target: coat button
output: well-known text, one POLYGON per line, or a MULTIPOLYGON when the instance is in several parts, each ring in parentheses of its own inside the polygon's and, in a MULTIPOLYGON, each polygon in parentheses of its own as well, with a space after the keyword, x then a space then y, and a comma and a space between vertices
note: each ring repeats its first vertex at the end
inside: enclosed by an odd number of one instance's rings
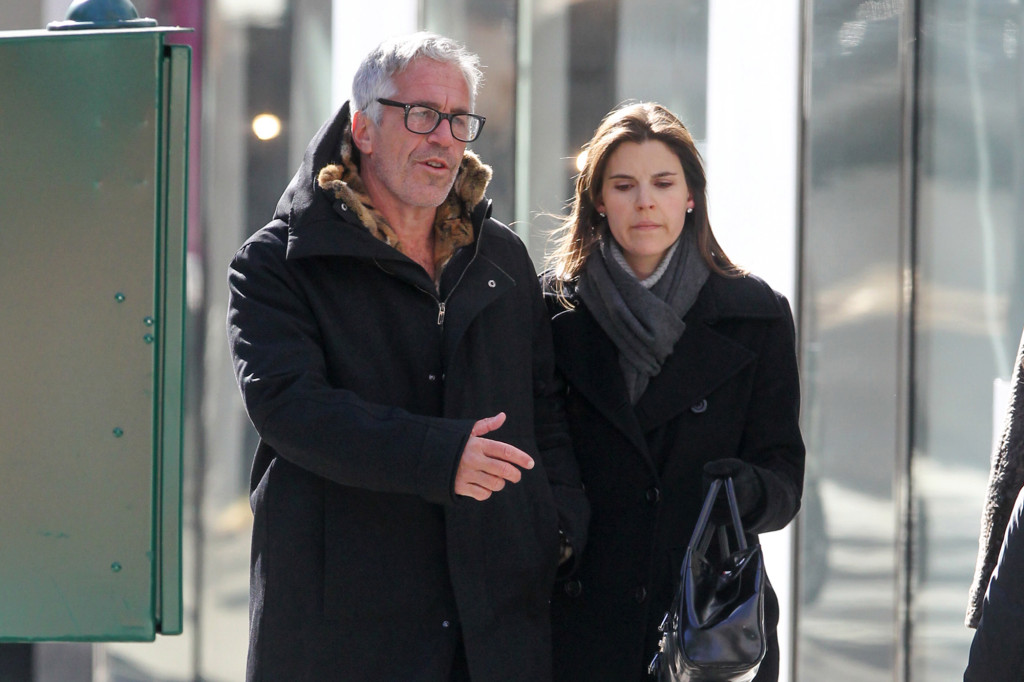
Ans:
POLYGON ((341 210, 344 211, 348 211, 348 207, 347 204, 343 203, 341 205, 341 210))
POLYGON ((488 287, 493 288, 497 287, 496 286, 496 283, 494 279, 488 281, 488 287))
POLYGON ((652 505, 657 505, 660 501, 660 490, 655 486, 651 486, 645 493, 645 498, 648 503, 652 505))
POLYGON ((708 404, 706 399, 702 399, 697 403, 690 407, 691 412, 695 414, 701 414, 707 410, 708 404))
POLYGON ((634 591, 634 598, 637 603, 642 603, 646 600, 647 596, 647 589, 643 586, 638 586, 634 591))
POLYGON ((436 381, 437 378, 435 374, 432 373, 428 375, 428 380, 432 382, 435 381, 436 381))
POLYGON ((563 588, 566 595, 574 598, 579 596, 582 592, 582 583, 578 580, 572 580, 567 582, 566 582, 563 588))

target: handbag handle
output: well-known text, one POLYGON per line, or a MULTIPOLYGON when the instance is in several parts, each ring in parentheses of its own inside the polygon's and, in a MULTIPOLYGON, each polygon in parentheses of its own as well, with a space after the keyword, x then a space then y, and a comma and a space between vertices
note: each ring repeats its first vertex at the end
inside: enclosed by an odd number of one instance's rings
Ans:
MULTIPOLYGON (((691 538, 688 553, 688 558, 695 551, 704 556, 715 533, 707 532, 713 507, 723 485, 723 479, 714 479, 710 486, 691 538)), ((730 511, 731 523, 735 531, 738 550, 743 551, 747 549, 747 544, 731 477, 726 477, 724 481, 730 511)), ((693 580, 692 567, 688 559, 680 569, 680 585, 691 584, 693 580)), ((727 533, 723 524, 717 524, 719 539, 723 544, 723 557, 729 555, 727 533)), ((696 606, 692 600, 686 600, 687 615, 691 623, 700 623, 696 611, 696 606)))
POLYGON ((714 504, 717 499, 724 481, 730 512, 732 524, 735 530, 737 546, 741 550, 745 550, 747 545, 733 483, 731 476, 724 479, 714 479, 711 483, 691 538, 690 547, 699 547, 700 553, 705 553, 711 540, 711 533, 705 536, 714 504))

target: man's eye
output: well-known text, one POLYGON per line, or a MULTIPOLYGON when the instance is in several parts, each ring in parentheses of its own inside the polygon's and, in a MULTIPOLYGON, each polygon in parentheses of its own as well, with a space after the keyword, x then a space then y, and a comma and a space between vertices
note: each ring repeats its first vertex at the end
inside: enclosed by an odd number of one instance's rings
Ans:
POLYGON ((432 122, 436 115, 434 112, 428 109, 411 109, 409 113, 409 118, 419 122, 432 122))

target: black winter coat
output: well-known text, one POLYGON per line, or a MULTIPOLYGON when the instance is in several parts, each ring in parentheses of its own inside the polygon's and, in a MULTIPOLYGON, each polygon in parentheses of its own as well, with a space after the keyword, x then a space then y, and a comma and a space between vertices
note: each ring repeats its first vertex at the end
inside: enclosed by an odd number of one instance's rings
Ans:
POLYGON ((584 542, 587 510, 569 442, 556 384, 548 318, 531 261, 519 239, 480 205, 473 213, 474 243, 457 251, 444 271, 439 294, 421 266, 369 234, 350 207, 317 187, 316 170, 334 161, 348 126, 347 106, 316 135, 272 222, 247 241, 231 262, 228 329, 236 374, 249 416, 261 438, 252 469, 251 500, 255 518, 252 542, 249 680, 445 680, 461 633, 473 681, 547 680, 550 676, 549 602, 559 551, 559 526, 577 545, 584 542), (506 424, 488 436, 513 444, 535 457, 536 466, 485 502, 453 496, 454 473, 475 419, 506 412, 506 424))
MULTIPOLYGON (((802 492, 804 448, 798 424, 799 388, 793 320, 787 301, 755 276, 729 279, 712 273, 684 320, 687 326, 675 348, 635 406, 631 406, 617 358, 617 349, 581 301, 570 297, 575 307, 567 311, 549 291, 557 366, 568 383, 567 407, 573 441, 592 511, 588 543, 576 574, 557 585, 552 606, 556 680, 601 680, 625 682, 647 679, 646 668, 657 649, 658 627, 677 589, 679 570, 703 500, 702 467, 709 460, 738 457, 754 465, 765 487, 765 503, 744 521, 753 541, 758 533, 782 528, 797 514, 802 492)), ((772 592, 766 604, 766 619, 773 636, 778 618, 778 603, 772 592)), ((777 666, 777 661, 766 661, 765 671, 777 666)))
POLYGON ((968 664, 963 677, 964 682, 1019 682, 1024 672, 1024 565, 1024 488, 1017 496, 1008 521, 997 564, 987 587, 981 607, 979 623, 971 645, 968 664))
POLYGON ((1024 486, 1024 335, 1022 335, 1012 372, 1010 400, 1003 421, 1004 426, 997 451, 992 454, 987 491, 981 523, 978 553, 974 578, 971 586, 966 621, 967 627, 976 628, 981 619, 982 603, 988 588, 992 574, 999 559, 1006 530, 1010 522, 1018 493, 1024 486))

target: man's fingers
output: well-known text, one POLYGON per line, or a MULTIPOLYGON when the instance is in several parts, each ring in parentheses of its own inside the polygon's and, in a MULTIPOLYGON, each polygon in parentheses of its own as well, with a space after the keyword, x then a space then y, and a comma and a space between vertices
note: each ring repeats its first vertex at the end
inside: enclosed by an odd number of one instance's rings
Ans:
POLYGON ((505 412, 501 412, 496 415, 479 420, 475 423, 471 432, 471 436, 481 436, 497 429, 501 427, 505 421, 506 417, 505 412))
MULTIPOLYGON (((504 487, 506 481, 515 483, 521 479, 521 472, 514 466, 502 460, 489 457, 481 451, 464 455, 456 478, 457 482, 472 483, 493 491, 497 491, 504 487)), ((482 443, 482 438, 476 440, 482 443)))
POLYGON ((465 483, 461 485, 456 485, 455 492, 457 494, 472 498, 479 501, 483 501, 488 499, 492 495, 492 491, 471 483, 465 483))
POLYGON ((524 469, 532 469, 534 465, 534 460, 525 452, 509 444, 503 442, 486 439, 480 439, 483 443, 483 452, 490 458, 510 463, 524 469))
POLYGON ((504 461, 497 459, 489 459, 487 467, 485 471, 496 478, 513 483, 517 483, 521 480, 522 474, 518 468, 504 461))
POLYGON ((467 477, 466 484, 476 485, 490 493, 502 490, 506 486, 507 479, 481 471, 477 471, 467 477))
POLYGON ((456 494, 468 496, 481 501, 487 499, 494 493, 504 488, 506 483, 505 479, 479 471, 469 471, 457 476, 454 489, 456 494))
MULTIPOLYGON (((503 489, 507 483, 518 483, 522 477, 521 469, 532 469, 535 461, 525 452, 509 444, 473 435, 470 437, 460 461, 454 486, 454 493, 483 501, 490 497, 492 493, 503 489)), ((486 430, 496 428, 506 419, 503 412, 493 417, 479 421, 474 428, 474 432, 479 428, 486 430)))

